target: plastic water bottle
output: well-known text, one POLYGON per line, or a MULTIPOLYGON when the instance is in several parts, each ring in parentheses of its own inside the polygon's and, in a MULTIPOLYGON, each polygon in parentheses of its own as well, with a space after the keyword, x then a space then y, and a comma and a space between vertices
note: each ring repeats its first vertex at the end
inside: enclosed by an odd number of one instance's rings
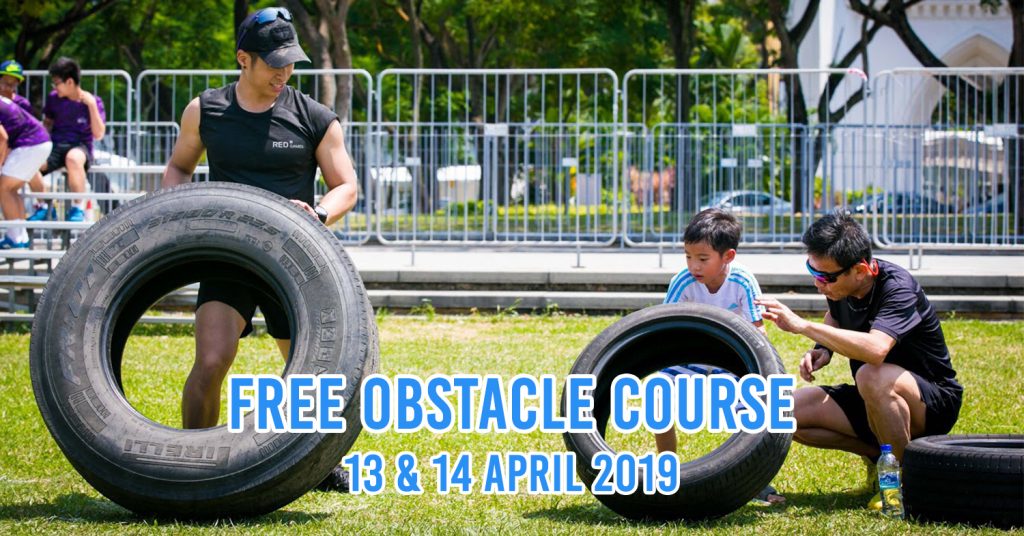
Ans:
POLYGON ((892 452, 891 445, 886 444, 881 446, 881 456, 877 463, 879 485, 882 502, 882 514, 888 517, 899 518, 904 518, 904 511, 900 479, 900 468, 899 463, 892 452))

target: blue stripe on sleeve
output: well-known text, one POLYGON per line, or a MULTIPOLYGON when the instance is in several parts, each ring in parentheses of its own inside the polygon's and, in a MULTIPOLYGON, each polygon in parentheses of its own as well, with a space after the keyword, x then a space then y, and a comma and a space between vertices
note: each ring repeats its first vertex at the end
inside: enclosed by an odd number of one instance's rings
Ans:
POLYGON ((758 289, 756 294, 754 289, 757 285, 756 280, 751 285, 751 281, 738 274, 729 276, 728 280, 736 283, 743 287, 745 291, 748 304, 748 317, 752 322, 756 322, 762 320, 760 312, 760 307, 755 306, 754 301, 760 293, 758 289))
POLYGON ((670 284, 663 303, 675 303, 679 301, 685 288, 694 282, 695 278, 689 273, 686 268, 675 276, 670 284))

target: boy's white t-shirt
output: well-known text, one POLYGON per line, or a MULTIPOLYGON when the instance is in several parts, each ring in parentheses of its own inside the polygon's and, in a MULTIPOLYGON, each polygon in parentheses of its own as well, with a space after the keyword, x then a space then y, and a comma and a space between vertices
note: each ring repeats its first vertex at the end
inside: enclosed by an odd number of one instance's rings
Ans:
POLYGON ((689 302, 709 304, 734 312, 751 323, 762 321, 763 307, 754 304, 754 300, 762 295, 757 281, 749 270, 736 262, 728 264, 728 273, 724 282, 717 292, 711 294, 706 285, 697 281, 685 267, 671 281, 663 303, 689 302))

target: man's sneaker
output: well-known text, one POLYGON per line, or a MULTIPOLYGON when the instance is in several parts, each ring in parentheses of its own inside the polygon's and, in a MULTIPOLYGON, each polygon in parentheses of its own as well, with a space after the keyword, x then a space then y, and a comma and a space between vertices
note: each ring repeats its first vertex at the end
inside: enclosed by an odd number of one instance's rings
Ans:
POLYGON ((31 216, 26 219, 29 221, 43 221, 55 219, 55 212, 53 208, 48 206, 44 207, 39 205, 31 216))
POLYGON ((0 243, 0 249, 6 250, 11 249, 26 249, 30 247, 32 241, 28 240, 21 242, 17 242, 13 241, 9 236, 4 235, 0 243))
POLYGON ((879 492, 879 485, 877 473, 877 467, 876 463, 866 456, 861 456, 863 462, 865 466, 865 482, 867 491, 875 492, 879 492))
POLYGON ((874 511, 881 511, 883 506, 882 499, 880 492, 874 494, 867 504, 867 509, 874 511))
POLYGON ((331 471, 314 489, 324 491, 334 491, 342 493, 348 493, 350 489, 350 473, 339 465, 334 467, 331 471))
POLYGON ((65 220, 68 222, 82 222, 86 221, 86 215, 83 209, 73 206, 67 211, 65 220))
POLYGON ((882 507, 882 501, 877 473, 877 466, 875 462, 866 456, 861 456, 863 462, 865 466, 865 485, 867 491, 874 492, 867 505, 868 509, 874 511, 881 511, 882 507))

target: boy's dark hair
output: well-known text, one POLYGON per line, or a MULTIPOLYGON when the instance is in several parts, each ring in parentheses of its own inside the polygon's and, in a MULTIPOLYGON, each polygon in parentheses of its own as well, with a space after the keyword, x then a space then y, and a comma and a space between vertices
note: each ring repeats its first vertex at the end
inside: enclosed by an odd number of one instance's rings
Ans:
POLYGON ((841 268, 851 266, 862 260, 870 261, 872 257, 871 246, 871 241, 866 231, 846 210, 837 209, 830 214, 824 216, 813 223, 803 235, 802 240, 807 252, 820 257, 826 257, 834 260, 841 268))
POLYGON ((723 210, 715 208, 709 208, 698 213, 693 217, 685 229, 684 238, 684 243, 694 244, 702 242, 706 243, 719 254, 723 254, 730 250, 738 247, 742 232, 742 226, 732 214, 723 210))
POLYGON ((60 57, 49 66, 49 73, 51 77, 63 80, 73 80, 76 84, 80 84, 80 67, 77 62, 70 58, 66 57, 60 57))

